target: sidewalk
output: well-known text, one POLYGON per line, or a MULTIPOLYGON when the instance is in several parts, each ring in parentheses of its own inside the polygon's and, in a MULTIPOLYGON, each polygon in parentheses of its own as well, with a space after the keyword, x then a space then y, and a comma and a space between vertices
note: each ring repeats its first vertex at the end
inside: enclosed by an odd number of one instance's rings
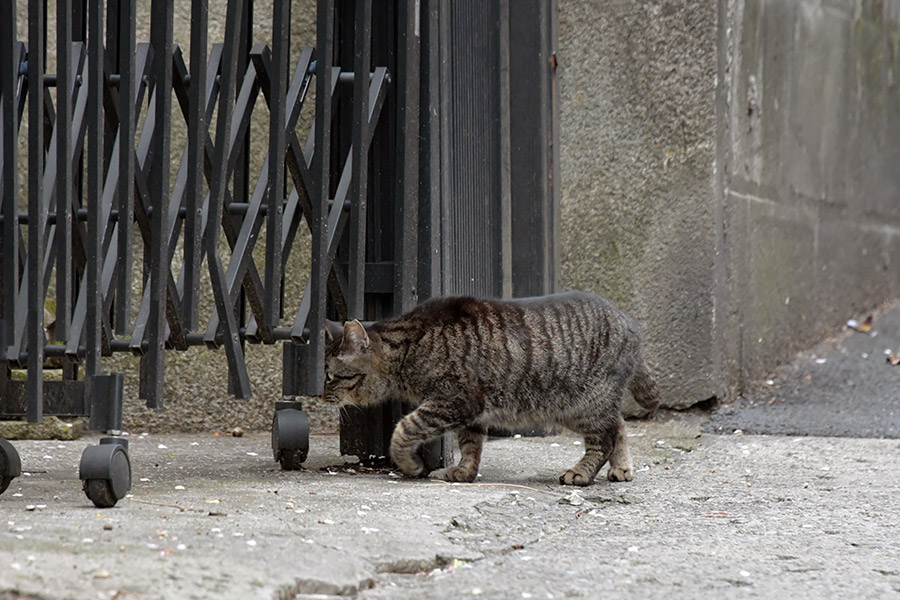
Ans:
POLYGON ((130 435, 134 494, 112 509, 96 510, 82 494, 76 473, 83 446, 96 440, 15 442, 28 475, 15 480, 0 500, 0 598, 118 598, 302 598, 356 595, 361 598, 555 598, 582 597, 651 598, 900 597, 900 440, 700 434, 702 415, 665 414, 656 422, 628 422, 636 473, 634 482, 611 484, 604 479, 589 488, 576 490, 556 484, 558 474, 577 460, 582 450, 575 437, 501 439, 486 444, 482 476, 474 486, 405 480, 386 473, 356 473, 341 466, 336 437, 313 437, 308 471, 282 473, 271 457, 268 436, 218 437, 211 435, 130 435))

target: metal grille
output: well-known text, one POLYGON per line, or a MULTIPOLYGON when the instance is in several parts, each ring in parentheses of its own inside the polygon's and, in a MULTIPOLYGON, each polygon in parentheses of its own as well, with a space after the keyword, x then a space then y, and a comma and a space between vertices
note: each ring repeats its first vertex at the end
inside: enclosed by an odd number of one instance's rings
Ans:
MULTIPOLYGON (((188 72, 182 51, 172 43, 173 3, 152 1, 150 43, 135 40, 134 2, 58 3, 58 74, 46 73, 43 38, 47 31, 44 1, 30 1, 27 43, 16 39, 15 2, 4 2, 0 16, 2 123, 2 282, 0 308, 0 415, 22 415, 39 422, 45 413, 109 415, 108 394, 92 393, 103 355, 128 351, 142 356, 142 394, 151 408, 163 405, 164 352, 202 345, 226 350, 232 391, 238 398, 251 395, 242 344, 285 341, 305 349, 303 394, 321 393, 325 311, 331 279, 331 302, 361 316, 364 289, 368 155, 391 80, 386 66, 371 66, 372 2, 344 3, 342 16, 351 15, 348 46, 359 49, 351 70, 334 66, 337 7, 323 0, 318 5, 317 49, 304 47, 296 64, 288 65, 290 1, 272 0, 274 32, 271 45, 250 43, 247 0, 228 0, 224 39, 243 43, 215 44, 207 56, 207 2, 192 2, 190 65, 205 65, 188 72), (284 266, 301 226, 310 229, 312 268, 299 306, 282 305, 284 266), (248 172, 249 126, 254 112, 268 111, 267 153, 260 172, 248 172), (207 270, 216 307, 207 323, 198 322, 201 269, 207 270), (341 126, 332 107, 341 102, 351 124, 348 144, 332 144, 341 126), (347 222, 353 221, 346 238, 354 258, 346 268, 334 264, 347 222), (43 368, 51 360, 63 365, 62 381, 44 381, 43 368), (20 126, 27 117, 27 166, 17 156, 20 126), (45 339, 45 301, 56 304, 52 335, 45 339), (143 276, 136 286, 130 279, 136 254, 143 255, 143 276), (297 130, 300 114, 314 109, 314 125, 306 132, 297 130), (184 148, 171 147, 174 127, 188 129, 184 148), (12 367, 27 368, 26 382, 10 379, 12 367), (257 244, 265 244, 265 264, 258 264, 252 251, 257 244), (27 207, 17 190, 22 172, 27 184, 27 207), (307 93, 314 82, 318 102, 307 105, 307 93), (57 86, 55 107, 46 87, 57 86)), ((91 424, 103 430, 111 425, 97 417, 91 424)))

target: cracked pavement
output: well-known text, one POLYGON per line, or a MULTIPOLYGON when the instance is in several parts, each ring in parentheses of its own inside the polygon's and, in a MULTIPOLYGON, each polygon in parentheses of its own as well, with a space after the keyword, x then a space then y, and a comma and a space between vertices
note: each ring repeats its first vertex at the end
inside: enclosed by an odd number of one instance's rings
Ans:
POLYGON ((481 477, 472 485, 403 479, 389 473, 343 467, 336 436, 312 437, 309 470, 284 473, 272 459, 267 435, 130 435, 134 494, 111 509, 95 509, 81 492, 76 469, 82 449, 97 440, 15 442, 28 475, 15 480, 0 500, 0 598, 311 598, 356 596, 360 598, 592 598, 606 592, 622 598, 772 597, 799 594, 805 597, 900 597, 900 440, 701 434, 702 414, 666 413, 654 422, 632 421, 627 424, 636 472, 633 483, 611 483, 600 477, 591 487, 576 489, 556 484, 558 475, 578 459, 583 448, 573 436, 496 439, 486 444, 481 477))

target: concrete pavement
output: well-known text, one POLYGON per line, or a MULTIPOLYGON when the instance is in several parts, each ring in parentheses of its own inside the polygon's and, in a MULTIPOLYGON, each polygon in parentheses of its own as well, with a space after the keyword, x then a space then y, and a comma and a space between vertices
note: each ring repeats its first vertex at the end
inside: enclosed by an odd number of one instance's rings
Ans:
POLYGON ((0 502, 0 598, 271 598, 284 599, 355 595, 361 598, 560 598, 573 597, 670 598, 829 597, 900 598, 900 444, 897 440, 700 434, 703 415, 667 413, 656 422, 628 422, 637 473, 634 482, 612 484, 604 480, 579 491, 556 484, 556 476, 579 457, 582 449, 573 436, 499 439, 487 443, 481 477, 473 486, 406 480, 385 472, 364 472, 338 456, 337 437, 313 437, 308 470, 283 474, 271 459, 268 436, 130 435, 134 494, 111 509, 96 510, 81 493, 76 466, 83 446, 96 440, 15 442, 29 475, 16 479, 0 502))
POLYGON ((580 439, 570 436, 498 439, 487 442, 480 479, 470 485, 404 479, 391 472, 366 470, 340 454, 337 436, 313 436, 307 470, 282 473, 271 456, 269 435, 223 436, 200 434, 129 436, 133 469, 133 494, 111 509, 97 510, 82 494, 76 472, 82 449, 97 440, 15 442, 25 472, 0 498, 0 599, 291 599, 354 596, 365 599, 414 598, 900 598, 900 447, 896 391, 900 368, 885 364, 883 349, 900 349, 900 306, 892 304, 875 315, 876 336, 847 331, 796 357, 746 398, 710 414, 664 412, 654 422, 630 421, 627 426, 636 470, 634 482, 612 484, 601 477, 592 487, 577 489, 557 485, 557 476, 581 456, 580 439))

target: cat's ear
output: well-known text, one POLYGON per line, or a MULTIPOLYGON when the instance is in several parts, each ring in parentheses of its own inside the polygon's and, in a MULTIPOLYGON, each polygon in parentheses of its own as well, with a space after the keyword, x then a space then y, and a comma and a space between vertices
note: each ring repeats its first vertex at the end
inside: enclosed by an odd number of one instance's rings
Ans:
POLYGON ((369 348, 370 340, 366 331, 362 324, 357 320, 349 321, 344 324, 343 335, 341 346, 341 353, 346 354, 353 354, 358 353, 369 348))
POLYGON ((330 344, 336 340, 340 340, 343 336, 344 328, 340 322, 325 319, 325 334, 326 342, 330 344))

